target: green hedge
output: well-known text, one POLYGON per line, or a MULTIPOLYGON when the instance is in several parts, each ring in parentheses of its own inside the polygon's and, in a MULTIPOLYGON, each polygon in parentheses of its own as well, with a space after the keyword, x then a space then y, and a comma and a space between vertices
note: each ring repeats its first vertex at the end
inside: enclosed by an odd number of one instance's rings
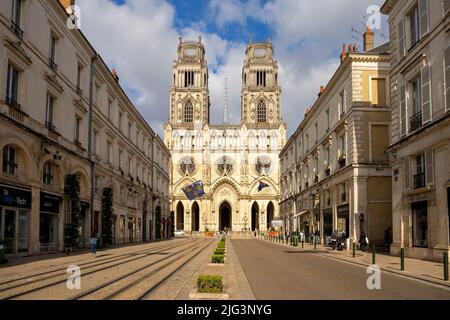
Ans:
POLYGON ((221 242, 219 242, 217 246, 217 248, 225 248, 225 243, 221 242))
POLYGON ((201 293, 222 293, 223 289, 222 278, 221 276, 210 276, 202 275, 198 277, 197 284, 198 292, 201 293))
POLYGON ((214 254, 212 257, 212 263, 214 263, 223 264, 224 262, 224 255, 222 254, 214 254))
POLYGON ((227 240, 225 238, 221 238, 220 242, 224 242, 223 243, 227 240))
POLYGON ((221 248, 217 248, 214 252, 214 255, 224 255, 225 253, 225 249, 221 248))

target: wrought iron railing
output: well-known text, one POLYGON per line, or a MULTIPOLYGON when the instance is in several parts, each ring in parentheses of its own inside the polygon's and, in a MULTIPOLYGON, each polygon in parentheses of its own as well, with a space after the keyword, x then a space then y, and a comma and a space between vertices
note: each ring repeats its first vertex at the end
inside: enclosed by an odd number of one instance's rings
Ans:
POLYGON ((426 183, 425 182, 425 173, 421 173, 414 175, 414 189, 417 189, 425 187, 426 183))
POLYGON ((23 36, 23 31, 15 22, 11 22, 11 27, 10 27, 13 32, 19 37, 22 38, 23 36))
POLYGON ((422 127, 422 111, 419 111, 411 117, 410 118, 410 132, 415 131, 422 127))

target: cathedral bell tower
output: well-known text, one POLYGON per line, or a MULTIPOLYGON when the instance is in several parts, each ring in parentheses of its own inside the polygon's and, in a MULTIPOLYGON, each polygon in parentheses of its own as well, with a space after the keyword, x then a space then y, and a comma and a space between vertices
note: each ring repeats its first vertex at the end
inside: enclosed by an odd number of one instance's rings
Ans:
POLYGON ((201 41, 201 36, 197 41, 184 41, 180 38, 178 49, 178 58, 173 62, 172 83, 170 91, 170 114, 169 121, 172 127, 187 128, 201 127, 210 122, 210 106, 208 84, 208 71, 207 62, 205 59, 205 49, 201 41))
POLYGON ((242 72, 241 110, 241 121, 249 127, 267 128, 272 127, 278 127, 281 123, 280 99, 281 89, 278 83, 278 67, 277 62, 273 57, 274 51, 270 39, 268 42, 256 43, 252 43, 248 44, 242 72))

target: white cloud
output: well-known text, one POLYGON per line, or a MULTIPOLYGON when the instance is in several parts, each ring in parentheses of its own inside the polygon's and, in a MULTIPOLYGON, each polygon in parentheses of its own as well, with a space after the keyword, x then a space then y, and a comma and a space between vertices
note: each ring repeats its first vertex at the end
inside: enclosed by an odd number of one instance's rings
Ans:
POLYGON ((182 30, 175 30, 175 8, 165 0, 129 0, 120 6, 108 0, 78 0, 82 13, 82 29, 108 64, 118 70, 122 85, 130 92, 135 104, 152 127, 162 135, 162 126, 168 117, 169 110, 168 97, 172 62, 176 57, 176 52, 179 36, 195 40, 201 34, 205 46, 210 72, 211 113, 213 122, 221 122, 223 116, 224 94, 224 78, 228 78, 229 103, 232 122, 240 122, 241 69, 244 57, 246 44, 230 41, 207 31, 207 22, 214 21, 220 29, 230 23, 246 24, 250 18, 259 20, 269 25, 273 31, 273 40, 276 58, 280 67, 280 82, 283 90, 282 101, 282 114, 288 125, 288 133, 293 132, 303 117, 303 110, 315 101, 320 85, 325 85, 337 67, 339 50, 344 41, 357 42, 350 36, 355 35, 350 30, 353 25, 362 31, 362 18, 368 6, 374 3, 381 5, 383 0, 273 0, 263 4, 258 0, 241 1, 237 0, 218 1, 210 0, 208 7, 211 13, 201 21, 193 21, 189 27, 182 30))

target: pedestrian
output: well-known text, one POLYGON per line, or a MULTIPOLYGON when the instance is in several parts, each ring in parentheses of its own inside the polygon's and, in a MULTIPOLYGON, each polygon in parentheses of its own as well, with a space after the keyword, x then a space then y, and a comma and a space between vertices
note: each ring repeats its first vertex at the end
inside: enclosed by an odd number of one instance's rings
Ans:
POLYGON ((360 247, 360 249, 363 253, 365 257, 365 251, 369 243, 369 241, 364 231, 362 231, 360 235, 359 243, 360 247))
POLYGON ((90 238, 89 237, 89 241, 90 247, 91 255, 95 257, 96 256, 97 244, 98 239, 96 235, 92 234, 90 238))
POLYGON ((291 235, 290 230, 286 230, 285 236, 286 240, 286 243, 289 244, 289 240, 291 235))
POLYGON ((385 231, 384 239, 385 243, 385 251, 389 252, 390 250, 390 246, 392 242, 392 228, 390 227, 388 227, 385 231))

